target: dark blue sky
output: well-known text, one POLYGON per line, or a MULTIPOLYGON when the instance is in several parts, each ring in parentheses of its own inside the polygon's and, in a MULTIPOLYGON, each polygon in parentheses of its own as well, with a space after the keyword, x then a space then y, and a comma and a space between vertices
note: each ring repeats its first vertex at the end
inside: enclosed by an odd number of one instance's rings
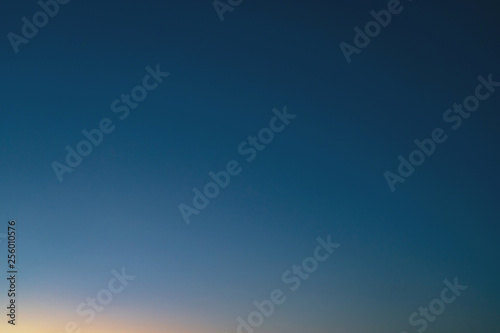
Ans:
MULTIPOLYGON (((493 93, 456 131, 441 118, 446 110, 475 92, 479 75, 500 81, 498 7, 494 2, 402 1, 404 8, 348 65, 338 45, 342 42, 353 43, 354 28, 371 20, 370 11, 387 8, 387 1, 244 1, 220 21, 210 1, 181 2, 141 1, 84 2, 72 0, 16 54, 6 36, 0 46, 4 61, 1 72, 1 208, 3 220, 18 219, 24 308, 54 321, 52 329, 62 331, 66 321, 76 319, 73 308, 108 282, 111 270, 124 267, 137 278, 93 325, 95 332, 110 331, 104 319, 115 315, 132 325, 143 320, 160 331, 198 332, 236 332, 237 318, 253 311, 252 301, 266 298, 274 288, 283 288, 282 273, 312 254, 318 237, 330 236, 342 246, 295 293, 287 293, 288 300, 256 332, 417 332, 408 322, 408 316, 440 295, 444 280, 457 278, 469 288, 428 327, 428 332, 496 331, 500 301, 498 260, 500 164, 498 152, 500 91, 493 93), (399 154, 407 157, 415 147, 413 140, 428 138, 435 127, 443 128, 449 138, 392 194, 382 173, 397 170, 399 154), (202 188, 210 179, 208 172, 223 170, 230 159, 240 161, 243 171, 186 226, 177 205, 191 203, 194 187, 202 188), (54 161, 64 162, 66 145, 74 148, 84 137, 80 131, 95 129, 103 118, 110 118, 116 127, 60 184, 50 164, 54 161), (268 125, 274 110, 286 106, 289 113, 297 115, 250 164, 238 152, 238 144, 268 125), (143 82, 147 65, 171 73, 124 121, 111 111, 110 103, 143 82)), ((35 0, 8 1, 0 5, 2 31, 21 34, 22 16, 30 17, 40 9, 35 0)), ((117 322, 113 329, 125 332, 117 322)))

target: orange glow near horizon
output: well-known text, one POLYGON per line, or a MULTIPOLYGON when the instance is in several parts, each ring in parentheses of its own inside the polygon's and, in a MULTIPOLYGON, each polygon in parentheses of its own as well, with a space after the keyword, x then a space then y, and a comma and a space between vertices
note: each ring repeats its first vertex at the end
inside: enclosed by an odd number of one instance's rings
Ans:
MULTIPOLYGON (((64 309, 54 310, 52 306, 36 307, 32 305, 24 311, 19 311, 19 315, 16 319, 16 325, 12 326, 4 319, 0 324, 0 331, 5 332, 28 333, 133 333, 141 332, 154 333, 207 333, 207 328, 200 324, 195 324, 191 323, 185 318, 175 318, 166 314, 160 319, 152 320, 152 316, 136 312, 111 310, 101 314, 92 322, 87 324, 70 309, 64 309), (66 325, 72 321, 78 324, 75 328, 70 328, 66 331, 66 325)), ((213 329, 214 332, 224 332, 219 330, 213 329)))

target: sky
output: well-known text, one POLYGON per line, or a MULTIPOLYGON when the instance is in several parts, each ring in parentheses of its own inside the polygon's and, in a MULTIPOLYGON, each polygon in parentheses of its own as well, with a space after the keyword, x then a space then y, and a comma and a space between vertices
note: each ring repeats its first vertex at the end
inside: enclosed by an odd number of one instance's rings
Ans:
POLYGON ((0 302, 4 311, 0 327, 5 331, 52 333, 126 333, 130 332, 215 333, 341 333, 498 331, 500 296, 498 260, 500 164, 498 151, 500 91, 482 81, 500 82, 498 5, 492 1, 473 2, 401 0, 398 12, 365 47, 356 47, 355 28, 374 20, 371 11, 387 10, 392 1, 230 1, 219 4, 223 22, 211 1, 68 1, 25 43, 12 42, 12 33, 23 39, 23 16, 30 22, 41 7, 35 0, 8 0, 0 3, 2 41, 1 91, 0 192, 2 273, 7 277, 7 221, 16 220, 17 289, 15 327, 7 322, 7 279, 0 283, 0 302), (427 142, 437 128, 447 140, 437 144, 408 177, 401 177, 399 156, 408 160, 418 140, 427 142), (459 127, 445 113, 478 90, 487 96, 474 111, 461 118, 459 127), (261 312, 259 326, 242 328, 239 318, 248 323, 258 303, 266 305, 274 291, 283 293, 268 317, 261 312), (195 193, 213 181, 210 172, 229 176, 224 188, 215 184, 217 194, 193 204, 195 193), (82 140, 90 141, 82 132, 96 133, 88 155, 67 163, 68 148, 75 151, 82 140), (463 288, 449 304, 443 301, 443 290, 456 280, 463 288), (417 312, 431 304, 446 304, 432 320, 417 312), (305 279, 291 270, 304 262, 317 263, 305 279), (87 300, 98 296, 107 301, 92 310, 87 300), (358 50, 346 58, 342 42, 358 50), (141 102, 120 100, 135 91, 141 102), (389 184, 387 172, 404 180, 389 184), (251 145, 250 140, 260 136, 266 144, 251 145), (320 252, 326 260, 309 259, 320 252))

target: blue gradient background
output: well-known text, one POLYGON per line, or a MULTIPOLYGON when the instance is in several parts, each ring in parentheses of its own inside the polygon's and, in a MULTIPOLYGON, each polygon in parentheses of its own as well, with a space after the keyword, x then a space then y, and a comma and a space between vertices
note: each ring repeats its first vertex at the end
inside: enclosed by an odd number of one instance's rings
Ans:
MULTIPOLYGON (((408 316, 440 295, 444 279, 457 278, 470 287, 428 328, 428 332, 498 331, 498 310, 500 306, 499 269, 499 94, 498 90, 455 132, 441 120, 444 111, 474 92, 477 76, 490 74, 500 82, 498 5, 493 2, 418 1, 402 2, 404 9, 348 66, 338 46, 341 41, 352 43, 354 28, 372 19, 368 12, 385 8, 387 1, 245 1, 220 22, 210 1, 178 2, 148 1, 71 1, 16 55, 6 37, 1 44, 1 164, 0 212, 3 220, 18 220, 19 285, 19 332, 63 332, 65 322, 78 319, 74 311, 79 303, 107 285, 112 269, 125 269, 137 278, 82 332, 236 332, 236 318, 253 311, 252 301, 265 299, 274 288, 284 288, 280 274, 312 253, 318 237, 331 237, 342 246, 271 316, 257 332, 373 333, 415 331, 408 323, 408 316), (242 163, 243 172, 187 226, 176 205, 191 202, 193 187, 201 187, 209 181, 208 172, 222 170, 229 159, 244 160, 237 152, 238 144, 267 125, 273 109, 285 106, 298 117, 251 163, 242 163), (443 127, 450 138, 392 194, 382 174, 397 167, 397 155, 407 156, 414 148, 413 140, 427 138, 435 127, 443 127), (112 119, 117 128, 60 184, 50 166, 54 160, 64 162, 66 144, 73 147, 84 138, 80 130, 93 129, 104 116, 112 119), (146 67, 158 64, 172 74, 123 122, 110 111, 110 102, 142 82, 146 67)), ((40 9, 34 0, 7 1, 0 4, 0 31, 20 33, 22 15, 30 17, 40 9)))

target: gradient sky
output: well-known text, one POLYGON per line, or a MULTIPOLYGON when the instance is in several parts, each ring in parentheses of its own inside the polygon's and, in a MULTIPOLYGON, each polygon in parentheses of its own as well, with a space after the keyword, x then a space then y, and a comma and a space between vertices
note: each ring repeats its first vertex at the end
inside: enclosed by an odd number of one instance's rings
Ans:
MULTIPOLYGON (((456 277, 469 288, 428 328, 427 332, 498 332, 500 297, 498 260, 500 164, 498 152, 500 91, 494 94, 455 132, 442 119, 443 112, 475 91, 478 76, 491 74, 500 82, 498 6, 491 0, 466 4, 454 1, 404 1, 404 10, 348 65, 338 43, 352 43, 355 28, 371 20, 370 11, 386 8, 387 1, 245 1, 220 21, 210 1, 80 1, 72 0, 16 55, 6 36, 0 46, 4 61, 1 67, 1 221, 18 220, 19 285, 18 332, 62 333, 68 321, 84 322, 75 312, 77 305, 106 286, 114 268, 137 276, 91 324, 81 326, 85 333, 171 332, 180 333, 236 332, 236 318, 254 311, 252 301, 265 299, 274 288, 284 289, 281 274, 313 253, 317 237, 331 236, 341 246, 296 292, 287 292, 287 301, 255 332, 270 333, 346 333, 417 332, 407 323, 410 314, 440 295, 444 280, 456 277), (428 138, 435 127, 446 128, 449 139, 392 194, 382 174, 387 170, 396 171, 398 154, 406 156, 415 148, 412 140, 428 138), (199 188, 209 181, 208 171, 220 171, 232 158, 242 162, 243 171, 187 226, 178 210, 179 202, 190 203, 193 187, 199 188), (94 129, 102 118, 110 118, 117 127, 61 184, 51 168, 52 161, 64 162, 66 145, 74 146, 84 138, 80 131, 94 129), (250 164, 236 151, 239 143, 269 124, 273 108, 284 108, 298 116, 250 164), (158 64, 171 75, 122 121, 109 109, 112 101, 142 82, 147 67, 158 64)), ((10 0, 0 3, 0 31, 20 33, 23 16, 31 17, 39 8, 35 0, 10 0)))

